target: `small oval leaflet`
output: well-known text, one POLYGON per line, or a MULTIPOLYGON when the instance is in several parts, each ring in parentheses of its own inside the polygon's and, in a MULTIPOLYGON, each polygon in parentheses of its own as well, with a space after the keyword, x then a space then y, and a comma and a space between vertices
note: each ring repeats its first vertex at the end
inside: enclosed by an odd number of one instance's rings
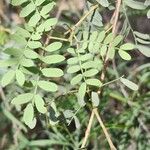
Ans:
POLYGON ((34 117, 34 111, 33 107, 31 103, 29 103, 26 107, 24 111, 23 118, 23 122, 24 120, 25 124, 29 126, 32 122, 34 117))
POLYGON ((62 43, 60 42, 53 42, 52 44, 48 45, 45 49, 46 51, 51 52, 59 50, 62 46, 62 43))
POLYGON ((130 43, 126 43, 122 45, 121 44, 120 49, 125 50, 131 50, 135 48, 134 44, 130 43))
POLYGON ((58 88, 56 84, 52 82, 44 81, 39 81, 38 84, 39 87, 46 91, 55 92, 56 92, 58 88))
POLYGON ((85 102, 84 99, 86 92, 86 87, 87 87, 86 83, 82 83, 79 88, 79 90, 77 94, 78 102, 81 107, 85 106, 85 102))
POLYGON ((82 79, 82 74, 80 74, 76 75, 76 76, 72 78, 71 83, 71 85, 75 85, 79 83, 82 79))
POLYGON ((100 101, 99 98, 98 94, 96 92, 92 92, 91 97, 93 99, 91 99, 94 107, 97 107, 98 106, 100 101))
POLYGON ((121 58, 125 60, 131 60, 131 56, 126 52, 123 50, 119 50, 118 52, 121 58))
POLYGON ((75 65, 70 67, 69 67, 67 71, 67 73, 75 73, 79 71, 80 70, 80 66, 79 65, 75 65))
POLYGON ((35 95, 34 98, 35 102, 34 100, 35 104, 35 105, 37 109, 39 112, 44 114, 44 112, 45 114, 47 110, 45 106, 43 105, 45 105, 44 101, 40 95, 35 95))
POLYGON ((47 77, 59 77, 63 76, 63 71, 61 69, 57 68, 45 68, 41 70, 42 74, 47 77))
POLYGON ((11 102, 11 103, 15 105, 19 105, 24 104, 32 100, 33 96, 33 94, 31 93, 24 93, 26 94, 21 94, 14 98, 11 102))
POLYGON ((121 78, 120 81, 126 86, 132 90, 137 91, 138 90, 138 86, 134 83, 127 79, 123 78, 121 78))
POLYGON ((11 83, 15 77, 15 71, 14 70, 10 70, 5 74, 4 74, 1 81, 1 85, 4 87, 11 83))
POLYGON ((59 55, 55 54, 57 55, 44 56, 46 57, 42 58, 42 62, 43 61, 48 64, 55 64, 61 62, 65 60, 65 57, 61 55, 59 55))
POLYGON ((97 86, 97 87, 101 87, 102 85, 101 81, 97 79, 87 79, 86 82, 88 85, 97 86))
POLYGON ((16 79, 19 85, 22 86, 23 86, 23 85, 25 81, 25 76, 23 72, 19 70, 16 70, 16 79))

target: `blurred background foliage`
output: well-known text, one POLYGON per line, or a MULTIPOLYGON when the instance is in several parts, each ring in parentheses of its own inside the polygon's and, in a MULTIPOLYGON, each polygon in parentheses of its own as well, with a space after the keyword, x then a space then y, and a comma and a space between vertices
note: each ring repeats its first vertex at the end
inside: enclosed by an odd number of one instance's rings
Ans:
MULTIPOLYGON (((109 130, 114 143, 119 150, 149 150, 150 148, 150 91, 150 66, 149 59, 145 57, 137 51, 132 54, 133 58, 131 61, 125 62, 120 58, 116 58, 116 64, 112 64, 112 67, 108 68, 106 81, 110 81, 124 74, 130 79, 136 81, 139 86, 139 90, 135 92, 129 90, 120 85, 120 83, 116 82, 105 87, 104 86, 102 99, 100 101, 99 109, 106 126, 109 130)), ((45 117, 38 115, 38 123, 33 130, 28 129, 20 120, 20 114, 10 105, 10 101, 17 91, 22 91, 14 84, 10 85, 4 89, 0 88, 0 145, 0 150, 77 150, 81 144, 81 140, 83 137, 89 119, 90 113, 88 108, 85 110, 81 108, 76 101, 76 97, 73 92, 69 92, 68 94, 63 96, 59 92, 55 100, 58 111, 67 114, 68 120, 63 119, 63 117, 59 118, 62 121, 56 125, 58 126, 51 126, 45 123, 45 117)), ((79 20, 85 11, 86 2, 83 0, 57 0, 57 6, 52 14, 60 16, 60 21, 55 30, 55 36, 63 36, 63 32, 70 26, 71 26, 79 20)), ((24 20, 19 17, 18 14, 20 8, 15 8, 10 5, 9 0, 0 0, 0 51, 12 44, 10 41, 11 35, 15 30, 16 25, 24 23, 24 20)), ((131 32, 131 26, 133 31, 138 31, 150 35, 150 22, 146 16, 147 10, 134 10, 129 8, 125 16, 123 13, 119 22, 120 26, 119 27, 123 26, 122 33, 127 36, 126 40, 131 42, 135 40, 131 32), (130 24, 129 26, 127 20, 128 20, 130 24)), ((105 150, 109 149, 107 142, 101 129, 97 121, 95 119, 89 139, 89 143, 86 149, 93 150, 105 150)), ((103 24, 107 25, 108 24, 113 11, 103 8, 99 10, 101 14, 96 14, 103 18, 103 21, 95 20, 92 26, 99 25, 95 28, 102 28, 103 24)), ((64 86, 70 90, 68 78, 66 74, 66 85, 62 85, 62 91, 64 90, 64 86)), ((46 94, 46 102, 49 103, 50 94, 46 94)), ((0 53, 0 59, 4 58, 9 56, 0 53)), ((5 69, 0 68, 0 79, 5 69)), ((114 1, 110 1, 111 5, 115 5, 114 1)), ((66 43, 64 50, 69 46, 66 43)), ((84 23, 81 28, 85 28, 84 23)), ((61 65, 65 66, 66 64, 61 65)))

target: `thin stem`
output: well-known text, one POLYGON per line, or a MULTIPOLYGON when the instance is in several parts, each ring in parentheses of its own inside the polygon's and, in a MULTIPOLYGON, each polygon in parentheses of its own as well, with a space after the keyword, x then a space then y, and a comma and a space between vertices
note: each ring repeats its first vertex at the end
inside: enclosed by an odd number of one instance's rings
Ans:
POLYGON ((85 134, 82 145, 81 144, 81 148, 84 148, 88 139, 92 125, 94 117, 94 111, 92 111, 92 114, 91 114, 89 122, 87 127, 86 130, 85 134))
POLYGON ((99 121, 100 125, 101 126, 104 133, 108 142, 111 149, 112 150, 117 150, 113 144, 110 137, 108 132, 99 114, 97 108, 93 109, 93 110, 96 116, 98 121, 99 121))
POLYGON ((94 10, 98 8, 98 5, 93 5, 95 6, 92 6, 90 10, 83 16, 82 17, 73 27, 66 32, 65 31, 65 35, 69 33, 69 32, 73 32, 77 27, 79 27, 82 22, 91 14, 94 10))

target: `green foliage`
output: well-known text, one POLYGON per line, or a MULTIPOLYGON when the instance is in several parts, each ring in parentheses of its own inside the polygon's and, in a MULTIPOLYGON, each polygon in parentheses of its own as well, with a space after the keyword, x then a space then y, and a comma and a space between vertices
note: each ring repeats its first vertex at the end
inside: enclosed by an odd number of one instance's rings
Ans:
MULTIPOLYGON (((97 107, 100 112, 105 118, 107 128, 112 129, 111 133, 120 137, 119 141, 113 137, 118 149, 129 149, 128 145, 135 138, 138 142, 138 137, 145 138, 139 134, 143 131, 140 128, 141 125, 139 119, 143 115, 148 114, 147 105, 147 101, 149 94, 147 89, 150 87, 149 83, 149 64, 141 65, 145 60, 136 61, 141 54, 150 58, 150 35, 133 29, 128 18, 127 10, 147 11, 147 18, 150 18, 150 12, 149 8, 150 4, 149 0, 142 2, 134 0, 124 0, 121 5, 119 19, 125 21, 118 26, 118 33, 114 34, 112 22, 113 18, 107 25, 102 16, 106 11, 114 10, 115 6, 113 1, 105 0, 88 1, 84 11, 85 15, 83 15, 77 24, 70 28, 67 32, 62 35, 56 29, 64 30, 71 21, 61 20, 55 13, 54 8, 57 3, 53 0, 12 0, 11 5, 21 7, 19 16, 26 20, 24 24, 15 28, 15 32, 11 37, 12 44, 5 45, 2 51, 2 56, 4 55, 0 61, 0 66, 4 72, 1 78, 1 85, 6 91, 9 101, 4 102, 2 109, 5 116, 13 122, 19 129, 27 132, 26 126, 32 129, 37 127, 44 129, 42 137, 45 136, 43 139, 39 140, 38 133, 28 139, 23 134, 19 134, 20 138, 20 150, 25 148, 29 149, 42 147, 56 145, 56 149, 64 149, 78 149, 81 144, 81 137, 84 135, 82 131, 89 119, 89 110, 97 107), (10 107, 13 108, 17 115, 13 116, 5 107, 8 105, 10 100, 10 107), (127 142, 129 134, 128 130, 134 131, 134 137, 130 134, 131 141, 127 142), (136 118, 139 122, 139 127, 135 127, 135 122, 136 118), (127 36, 132 34, 134 39, 133 41, 127 36), (96 2, 95 9, 91 12, 90 10, 96 2), (49 140, 44 140, 46 136, 49 140), (136 66, 137 70, 133 71, 136 66), (145 106, 146 110, 142 110, 145 106), (146 83, 145 88, 143 85, 146 83), (127 140, 126 144, 124 140, 127 140)), ((100 128, 93 120, 93 124, 96 126, 91 132, 91 139, 93 138, 93 147, 88 147, 88 149, 102 149, 106 144, 104 139, 101 143, 96 142, 99 135, 100 140, 104 138, 97 132, 100 128)), ((145 144, 142 148, 141 143, 137 146, 140 150, 148 148, 145 144)), ((147 116, 143 123, 147 124, 147 116)), ((4 44, 5 39, 0 43, 4 44)), ((108 149, 106 145, 104 149, 108 149)), ((66 13, 65 11, 59 13, 66 13)))

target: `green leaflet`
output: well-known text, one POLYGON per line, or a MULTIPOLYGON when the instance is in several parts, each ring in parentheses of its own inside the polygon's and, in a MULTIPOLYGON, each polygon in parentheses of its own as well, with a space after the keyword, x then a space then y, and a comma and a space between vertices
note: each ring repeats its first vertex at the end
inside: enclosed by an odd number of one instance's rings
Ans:
POLYGON ((67 64, 71 65, 76 64, 77 64, 79 60, 78 61, 78 57, 72 57, 74 58, 70 58, 67 60, 67 64))
POLYGON ((126 43, 122 45, 121 44, 120 49, 125 50, 131 50, 135 48, 134 44, 130 43, 126 43))
POLYGON ((88 85, 97 86, 97 87, 101 87, 102 85, 101 81, 97 79, 87 79, 86 82, 88 85))
POLYGON ((126 51, 120 50, 118 52, 121 58, 125 60, 131 60, 131 57, 126 51))
POLYGON ((23 74, 24 73, 19 70, 16 70, 16 79, 19 85, 22 86, 23 86, 23 85, 25 81, 25 75, 23 74))
POLYGON ((46 91, 55 92, 59 89, 58 88, 56 84, 52 82, 44 81, 39 81, 38 84, 38 86, 42 89, 46 91))
POLYGON ((61 62, 65 60, 65 57, 61 55, 59 55, 55 54, 57 55, 52 55, 43 57, 42 60, 44 62, 48 64, 55 64, 61 62))
POLYGON ((34 34, 32 34, 31 39, 34 40, 40 40, 41 38, 41 34, 37 32, 34 34))
POLYGON ((72 78, 71 83, 71 85, 75 85, 81 82, 82 78, 82 74, 80 74, 76 75, 76 76, 72 78))
POLYGON ((80 70, 80 66, 78 65, 73 65, 75 66, 71 66, 67 69, 67 73, 75 73, 79 71, 80 70))
POLYGON ((34 59, 38 58, 38 54, 34 51, 29 49, 26 49, 24 52, 25 57, 29 58, 30 59, 34 59))
POLYGON ((55 2, 52 2, 42 7, 42 10, 40 12, 41 16, 43 16, 43 17, 48 13, 51 11, 55 4, 55 2))
POLYGON ((134 0, 124 0, 124 2, 128 7, 139 10, 143 10, 146 9, 146 5, 145 7, 143 2, 139 2, 134 0))
POLYGON ((30 19, 28 23, 29 26, 35 27, 40 20, 41 18, 40 14, 37 12, 35 12, 35 13, 30 19))
POLYGON ((96 107, 98 106, 100 101, 99 98, 98 93, 94 92, 91 93, 91 98, 93 106, 96 107))
POLYGON ((31 103, 29 103, 24 110, 23 119, 23 120, 25 123, 25 124, 29 126, 32 122, 34 117, 34 111, 33 107, 31 103))
POLYGON ((93 55, 89 53, 88 54, 82 55, 78 58, 82 61, 85 61, 93 58, 93 55))
POLYGON ((137 91, 138 90, 138 86, 134 83, 124 78, 121 78, 120 81, 126 86, 132 90, 137 91))
POLYGON ((86 71, 82 74, 86 77, 91 77, 95 75, 99 72, 97 69, 90 69, 86 71))
POLYGON ((17 29, 16 34, 17 34, 26 38, 28 38, 32 35, 29 33, 30 32, 22 28, 17 26, 17 29))
POLYGON ((141 33, 137 31, 134 31, 134 34, 138 37, 145 40, 150 40, 150 36, 147 34, 141 33))
POLYGON ((141 44, 149 45, 150 43, 150 41, 148 41, 138 38, 135 39, 141 44))
POLYGON ((57 18, 51 18, 47 20, 46 20, 43 25, 45 30, 46 31, 50 31, 51 30, 51 26, 52 26, 56 25, 58 21, 57 18))
POLYGON ((96 66, 94 65, 96 65, 95 61, 86 61, 88 62, 84 62, 82 65, 83 70, 84 69, 95 68, 96 66))
POLYGON ((107 51, 107 45, 103 45, 100 49, 100 52, 101 56, 105 56, 107 51))
POLYGON ((34 49, 36 49, 42 47, 42 44, 38 41, 29 41, 28 44, 29 48, 34 49))
POLYGON ((96 0, 98 3, 104 7, 108 7, 109 5, 109 4, 108 0, 96 0))
POLYGON ((32 100, 32 99, 34 95, 31 93, 24 93, 26 94, 21 94, 14 98, 11 102, 11 103, 15 105, 19 105, 27 103, 32 100))
POLYGON ((114 34, 113 33, 109 33, 106 37, 104 41, 104 44, 108 44, 112 42, 114 37, 114 34))
POLYGON ((18 6, 28 1, 29 0, 11 0, 12 5, 17 6, 18 6))
POLYGON ((23 54, 22 50, 21 50, 17 48, 8 48, 4 50, 4 54, 5 52, 6 54, 11 55, 15 57, 19 57, 23 54))
POLYGON ((77 53, 75 52, 74 48, 69 48, 68 47, 67 52, 74 55, 75 54, 77 53))
POLYGON ((47 112, 47 110, 45 106, 43 105, 45 105, 44 101, 40 95, 35 95, 34 98, 35 105, 37 109, 40 113, 44 113, 43 114, 47 112))
POLYGON ((82 83, 79 88, 79 90, 77 94, 78 102, 81 107, 85 106, 85 102, 84 99, 86 92, 86 83, 82 83))
POLYGON ((105 31, 101 31, 98 35, 97 41, 100 43, 101 42, 104 40, 106 34, 105 31))
POLYGON ((36 0, 35 3, 36 6, 39 6, 47 0, 36 0))
POLYGON ((35 11, 36 8, 34 4, 33 3, 29 3, 27 6, 23 7, 23 8, 20 13, 21 18, 22 17, 26 17, 34 11, 35 11))
POLYGON ((117 38, 116 36, 112 44, 114 47, 118 45, 120 42, 121 44, 122 39, 123 41, 123 36, 122 35, 118 35, 117 38))
POLYGON ((11 83, 15 77, 15 71, 14 70, 10 70, 5 74, 4 74, 1 81, 1 85, 4 87, 11 83))
POLYGON ((63 76, 63 71, 61 69, 57 68, 45 68, 41 70, 42 74, 47 77, 59 77, 63 76))
POLYGON ((6 67, 16 65, 18 62, 18 60, 14 58, 10 58, 12 59, 4 60, 0 60, 0 67, 6 67))
POLYGON ((116 48, 112 47, 108 49, 108 54, 107 52, 108 58, 113 59, 115 55, 115 49, 116 48))
POLYGON ((52 44, 48 45, 45 49, 46 51, 51 52, 59 50, 62 46, 62 43, 60 42, 53 42, 52 44))
POLYGON ((24 58, 20 60, 20 64, 25 67, 30 67, 34 66, 34 65, 33 61, 29 59, 24 58))
POLYGON ((150 47, 142 45, 138 44, 140 45, 137 45, 138 50, 144 55, 147 57, 150 57, 150 47))

